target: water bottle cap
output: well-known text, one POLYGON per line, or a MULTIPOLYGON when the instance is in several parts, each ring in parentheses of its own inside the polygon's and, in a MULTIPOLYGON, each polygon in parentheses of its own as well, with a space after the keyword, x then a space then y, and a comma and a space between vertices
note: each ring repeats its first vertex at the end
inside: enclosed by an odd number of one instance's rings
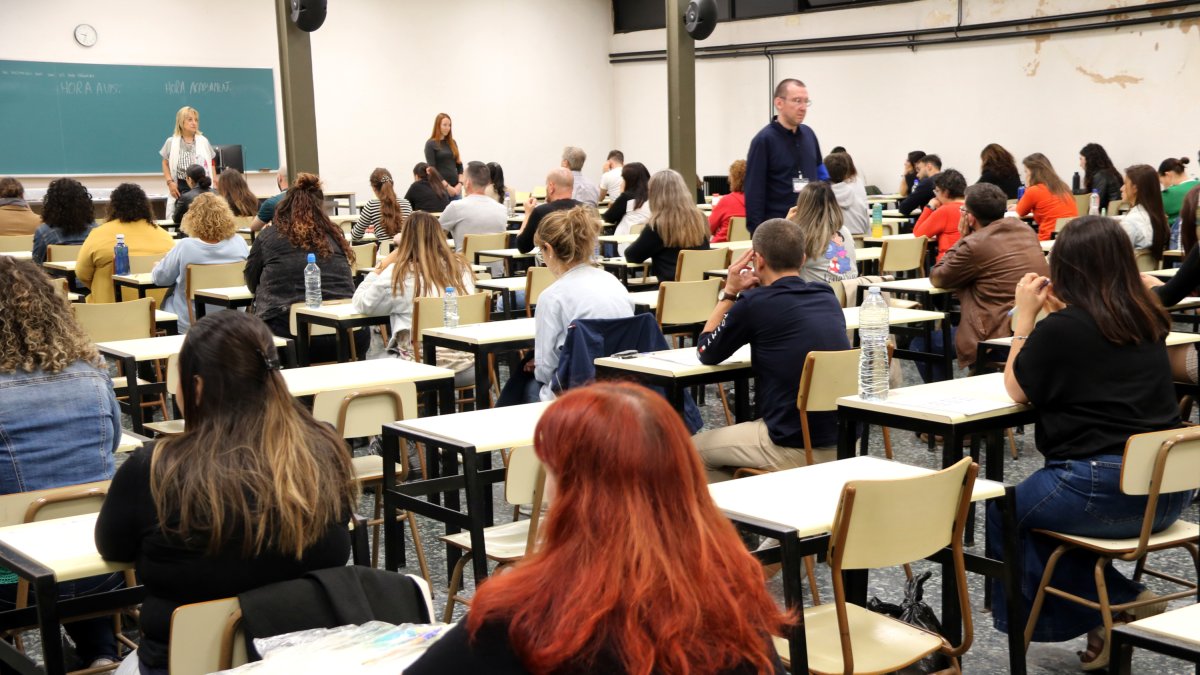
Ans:
POLYGON ((307 256, 307 262, 310 263, 315 263, 316 261, 316 257, 314 253, 308 253, 307 256))
POLYGON ((881 291, 880 287, 877 285, 873 285, 869 287, 869 292, 874 293, 880 293, 881 291))
POLYGON ((451 294, 454 293, 454 289, 455 290, 453 286, 446 286, 445 290, 447 294, 451 294))
POLYGON ((124 241, 124 234, 120 233, 119 232, 116 236, 117 241, 123 243, 124 241))

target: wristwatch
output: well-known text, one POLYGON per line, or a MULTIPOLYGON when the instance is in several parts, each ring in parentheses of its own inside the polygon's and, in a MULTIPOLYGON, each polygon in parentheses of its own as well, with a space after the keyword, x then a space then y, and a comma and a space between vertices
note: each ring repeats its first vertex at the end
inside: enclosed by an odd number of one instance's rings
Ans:
POLYGON ((723 300, 727 300, 731 302, 736 302, 740 296, 737 294, 733 294, 726 292, 723 289, 718 296, 718 302, 723 300))

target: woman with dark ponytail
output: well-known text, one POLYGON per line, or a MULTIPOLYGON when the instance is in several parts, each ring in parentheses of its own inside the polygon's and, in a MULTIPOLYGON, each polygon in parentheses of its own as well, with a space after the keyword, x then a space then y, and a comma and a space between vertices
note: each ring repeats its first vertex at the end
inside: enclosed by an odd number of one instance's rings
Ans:
POLYGON ((360 209, 357 220, 352 228, 352 239, 357 240, 362 238, 368 229, 372 230, 379 241, 390 239, 400 232, 413 210, 407 199, 396 197, 393 178, 387 168, 376 168, 369 177, 369 182, 376 197, 360 209))
POLYGON ((1169 158, 1161 162, 1158 168, 1158 175, 1162 190, 1162 199, 1165 212, 1169 222, 1174 223, 1181 213, 1183 201, 1188 192, 1200 184, 1197 179, 1188 177, 1185 166, 1191 161, 1187 156, 1178 158, 1169 158))
POLYGON ((411 205, 411 209, 425 211, 431 213, 441 213, 449 203, 450 196, 446 189, 443 178, 436 168, 424 162, 420 162, 413 169, 413 182, 406 193, 405 198, 411 205))
POLYGON ((176 201, 173 216, 173 221, 177 226, 181 223, 192 201, 201 194, 212 192, 212 182, 202 165, 191 165, 186 172, 186 182, 189 189, 176 201))

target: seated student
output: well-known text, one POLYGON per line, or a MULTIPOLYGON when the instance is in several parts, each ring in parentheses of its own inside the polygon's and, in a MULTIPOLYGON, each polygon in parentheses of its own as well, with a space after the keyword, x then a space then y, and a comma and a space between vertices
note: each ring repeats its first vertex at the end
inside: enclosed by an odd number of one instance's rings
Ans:
MULTIPOLYGON (((273 226, 258 236, 248 256, 244 276, 247 286, 254 295, 253 313, 269 325, 274 335, 293 339, 289 323, 291 305, 305 301, 304 271, 308 254, 314 253, 321 275, 322 300, 352 298, 354 291, 351 264, 353 252, 340 227, 331 222, 323 209, 324 197, 319 179, 315 174, 301 173, 276 209, 273 226)), ((333 334, 310 337, 310 361, 317 362, 334 359, 336 352, 336 338, 333 334)), ((369 343, 369 334, 361 330, 354 333, 359 356, 364 355, 369 343)))
POLYGON ((651 260, 652 273, 661 281, 674 281, 679 252, 684 249, 708 249, 708 228, 703 214, 697 207, 682 177, 675 170, 667 169, 655 174, 649 181, 648 201, 652 215, 638 237, 623 253, 627 261, 637 263, 651 260))
POLYGON ((1098 192, 1100 197, 1100 209, 1105 210, 1110 203, 1121 199, 1120 191, 1123 181, 1121 174, 1115 167, 1109 156, 1103 147, 1096 143, 1088 143, 1080 150, 1079 157, 1080 168, 1084 171, 1084 188, 1087 193, 1098 192))
POLYGON ((39 216, 33 212, 25 200, 23 186, 17 179, 10 177, 2 177, 0 181, 0 236, 17 236, 34 234, 40 222, 39 216))
POLYGON ((505 198, 509 191, 505 183, 504 173, 501 165, 495 162, 489 162, 486 164, 489 174, 489 182, 485 190, 485 195, 499 203, 504 204, 505 198))
POLYGON ((405 223, 413 211, 411 204, 404 198, 398 198, 395 193, 393 177, 387 169, 381 167, 376 169, 368 176, 374 197, 359 209, 357 219, 351 229, 351 239, 360 240, 369 231, 375 235, 378 241, 388 241, 401 232, 405 223))
POLYGON ((278 204, 287 193, 288 183, 288 173, 285 166, 281 166, 276 174, 277 187, 281 191, 277 194, 264 200, 259 207, 258 212, 254 220, 250 226, 251 230, 257 233, 264 227, 270 224, 273 218, 275 210, 278 204))
POLYGON ((1017 199, 1020 185, 1020 177, 1014 157, 1003 146, 994 143, 986 145, 981 154, 981 172, 980 177, 976 184, 987 183, 995 185, 1003 191, 1007 199, 1017 199))
POLYGON ((633 234, 635 226, 640 229, 650 218, 650 209, 648 197, 650 174, 641 162, 633 162, 622 166, 621 171, 623 188, 603 215, 604 221, 615 226, 614 234, 633 234))
POLYGON ((96 227, 94 212, 94 203, 86 188, 75 179, 63 177, 51 182, 43 199, 42 222, 34 233, 33 259, 39 266, 47 260, 47 246, 52 245, 78 245, 83 243, 91 231, 96 227))
POLYGON ((186 287, 188 265, 200 265, 232 263, 247 260, 248 248, 244 239, 236 233, 236 226, 232 212, 223 197, 214 193, 207 193, 198 196, 192 201, 183 221, 183 229, 190 237, 176 241, 175 246, 153 268, 151 275, 156 286, 170 286, 163 304, 164 310, 175 314, 178 318, 178 333, 185 333, 190 325, 186 287))
POLYGON ((359 501, 347 447, 329 425, 320 423, 287 391, 269 329, 258 318, 242 312, 223 311, 197 321, 185 340, 179 355, 180 387, 176 394, 188 421, 184 433, 161 440, 152 450, 137 449, 118 470, 96 523, 96 548, 107 561, 134 562, 147 594, 141 609, 141 645, 131 657, 144 675, 166 675, 171 614, 181 605, 234 596, 260 586, 296 578, 312 570, 345 565, 351 552, 347 524, 359 501))
MULTIPOLYGON (((844 316, 832 289, 824 283, 805 282, 799 275, 804 264, 806 239, 801 228, 789 220, 771 219, 761 224, 753 234, 753 246, 730 267, 723 294, 704 328, 696 351, 702 364, 719 364, 748 342, 751 346, 752 367, 759 388, 757 393, 762 415, 760 419, 700 433, 693 438, 710 483, 731 479, 735 468, 784 469, 807 465, 800 419, 796 404, 802 370, 808 351, 849 350, 844 316)), ((811 413, 809 417, 812 442, 818 462, 834 459, 836 452, 836 412, 811 413)))
POLYGON ((955 345, 959 366, 970 367, 975 365, 979 341, 1012 335, 1008 313, 1013 307, 1015 286, 1028 272, 1047 277, 1049 269, 1035 233, 1024 223, 1014 218, 1004 218, 1008 198, 1001 188, 991 183, 979 183, 967 188, 962 210, 961 237, 932 268, 929 278, 935 287, 955 290, 961 305, 961 320, 956 330, 955 345))
POLYGON ((897 192, 902 197, 907 197, 919 181, 917 166, 920 161, 925 155, 924 151, 916 150, 908 153, 904 163, 901 183, 897 192))
POLYGON ((235 218, 250 218, 255 217, 259 209, 258 199, 250 189, 242 173, 235 168, 226 168, 219 175, 215 191, 225 199, 235 218))
POLYGON ((1152 263, 1152 269, 1156 269, 1170 238, 1170 228, 1163 208, 1161 191, 1155 170, 1148 165, 1142 164, 1128 167, 1125 172, 1124 184, 1121 189, 1122 199, 1131 204, 1132 208, 1118 223, 1128 236, 1134 248, 1135 256, 1148 255, 1152 263))
MULTIPOLYGON (((102 358, 77 324, 65 300, 35 263, 0 255, 0 343, 0 494, 9 494, 111 479, 114 469, 114 452, 121 438, 121 414, 102 358)), ((84 667, 114 664, 118 656, 111 618, 103 617, 65 624, 84 667)), ((107 574, 58 584, 60 599, 116 588, 123 582, 121 574, 107 574)), ((16 580, 0 583, 0 609, 14 608, 16 580)))
POLYGON ((1038 239, 1044 241, 1052 239, 1059 218, 1074 218, 1079 215, 1077 206, 1069 186, 1058 176, 1049 160, 1042 153, 1033 153, 1022 160, 1025 172, 1026 191, 1015 207, 1016 212, 1022 218, 1031 213, 1038 227, 1038 239))
POLYGON ((467 615, 404 673, 414 675, 462 673, 694 673, 699 675, 785 672, 769 641, 787 625, 764 586, 760 564, 747 552, 728 520, 714 506, 681 418, 662 397, 643 387, 626 383, 598 383, 570 391, 544 411, 534 435, 536 452, 546 470, 545 496, 550 506, 540 525, 540 547, 508 571, 490 578, 477 592, 467 615))
POLYGON ((866 234, 870 228, 870 210, 864 185, 850 156, 845 153, 832 153, 824 158, 824 164, 830 176, 830 182, 838 205, 842 211, 843 221, 849 234, 866 234))
MULTIPOLYGON (((1157 296, 1164 307, 1173 307, 1200 288, 1200 248, 1196 241, 1196 227, 1198 204, 1200 200, 1200 186, 1192 189, 1184 200, 1181 215, 1186 256, 1177 273, 1165 282, 1157 277, 1143 274, 1141 279, 1157 296), (1186 235, 1191 231, 1190 242, 1186 235)), ((1180 345, 1168 349, 1174 380, 1180 382, 1200 383, 1200 367, 1197 360, 1200 355, 1200 341, 1192 345, 1180 345)))
POLYGON ((914 236, 925 236, 938 241, 938 251, 937 260, 941 259, 960 237, 959 225, 966 182, 962 174, 955 169, 947 169, 936 176, 934 183, 934 198, 928 203, 918 219, 913 231, 914 236))
MULTIPOLYGON (((356 290, 353 297, 355 312, 372 315, 391 314, 391 336, 387 350, 411 358, 413 308, 416 297, 444 297, 446 287, 453 287, 459 296, 474 293, 474 275, 467 261, 448 246, 438 219, 424 212, 416 212, 410 218, 395 247, 366 277, 356 290)), ((468 358, 451 358, 449 350, 439 350, 439 365, 457 370, 456 387, 469 386, 473 380, 472 360, 468 358)), ((468 164, 466 180, 469 192, 471 168, 468 164)))
POLYGON ((176 202, 172 218, 176 225, 180 224, 192 201, 199 195, 212 192, 212 182, 203 166, 193 165, 187 169, 186 182, 189 189, 184 192, 176 202))
POLYGON ((720 197, 714 205, 708 219, 712 243, 716 243, 729 241, 729 232, 730 222, 733 217, 746 217, 744 182, 746 171, 746 162, 743 158, 733 162, 729 168, 729 177, 730 193, 720 197))
POLYGON ((553 400, 555 396, 552 385, 559 361, 559 352, 565 342, 568 327, 575 319, 613 319, 633 316, 633 306, 626 288, 612 275, 591 265, 592 254, 598 242, 598 224, 589 208, 577 207, 566 211, 560 210, 550 213, 540 224, 537 234, 537 243, 547 266, 555 276, 555 282, 541 293, 535 311, 535 343, 534 358, 523 363, 522 368, 512 373, 497 402, 498 406, 553 400))
POLYGON ((76 278, 92 291, 87 297, 87 303, 107 303, 116 302, 112 281, 114 254, 118 234, 122 234, 130 256, 155 255, 164 254, 174 246, 174 240, 170 233, 155 224, 145 192, 137 184, 123 183, 113 190, 110 196, 110 220, 90 231, 82 246, 76 261, 76 278))
POLYGON ((455 201, 448 205, 440 218, 441 228, 450 234, 455 243, 455 250, 462 251, 466 234, 484 234, 504 232, 507 227, 507 210, 503 205, 486 196, 485 190, 490 180, 490 174, 485 163, 471 160, 464 171, 464 198, 455 201))
POLYGON ((572 209, 583 204, 572 198, 574 181, 572 174, 565 168, 557 168, 550 171, 546 179, 546 202, 539 205, 536 199, 531 196, 527 199, 525 206, 525 218, 518 231, 516 246, 521 253, 528 253, 534 249, 536 233, 541 222, 548 214, 556 211, 572 209))
POLYGON ((916 164, 918 182, 909 192, 907 196, 898 203, 897 208, 900 213, 906 216, 911 215, 916 210, 922 209, 934 196, 934 179, 941 170, 942 164, 940 157, 933 154, 928 154, 919 159, 916 164))
POLYGON ((1162 187, 1162 195, 1163 207, 1169 223, 1174 223, 1180 215, 1184 198, 1189 191, 1200 184, 1197 179, 1188 177, 1186 173, 1186 166, 1191 160, 1187 157, 1163 159, 1158 168, 1159 181, 1162 187))
POLYGON ((797 196, 797 204, 789 212, 787 219, 800 227, 804 241, 805 262, 800 271, 800 276, 804 281, 830 284, 846 279, 858 278, 854 240, 844 222, 844 214, 837 202, 833 185, 820 181, 807 184, 797 196))
POLYGON ((613 199, 622 192, 622 171, 624 164, 624 156, 622 151, 614 149, 609 152, 602 166, 602 175, 598 184, 599 190, 598 203, 613 199))
POLYGON ((413 210, 421 210, 431 213, 441 213, 450 202, 451 196, 446 187, 446 182, 436 168, 424 162, 420 162, 413 167, 413 181, 406 193, 404 198, 408 201, 413 210))
MULTIPOLYGON (((1029 532, 1039 527, 1076 535, 1110 538, 1137 537, 1148 499, 1123 494, 1119 487, 1124 447, 1130 435, 1178 427, 1180 421, 1164 339, 1170 329, 1170 319, 1138 279, 1131 247, 1114 220, 1090 215, 1073 221, 1059 234, 1050 261, 1050 278, 1028 273, 1017 286, 1014 336, 1005 373, 1005 388, 1014 401, 1032 403, 1037 414, 1037 448, 1046 458, 1045 466, 1017 486, 1015 519, 1020 529, 1021 590, 1028 608, 1056 543, 1029 532), (1037 315, 1044 309, 1052 313, 1034 326, 1037 315)), ((1033 641, 1064 641, 1088 632, 1088 648, 1082 659, 1085 670, 1104 667, 1108 652, 1099 612, 1048 594, 1033 633, 1033 641)), ((1060 558, 1053 581, 1056 588, 1096 601, 1095 556, 1081 550, 1060 558)), ((1143 586, 1120 573, 1110 562, 1103 572, 1108 595, 1113 605, 1147 597, 1143 586)), ((1177 519, 1193 495, 1177 493, 1160 497, 1154 530, 1159 531, 1177 519)), ((992 504, 987 511, 988 556, 1002 556, 1000 511, 992 504)), ((1025 626, 1008 626, 1003 588, 997 585, 993 594, 993 620, 998 631, 1023 630, 1025 626)))

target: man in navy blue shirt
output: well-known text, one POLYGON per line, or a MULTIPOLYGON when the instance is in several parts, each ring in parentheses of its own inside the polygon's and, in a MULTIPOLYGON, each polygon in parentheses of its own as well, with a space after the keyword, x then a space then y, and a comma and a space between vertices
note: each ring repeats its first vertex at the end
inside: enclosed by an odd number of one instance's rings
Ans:
POLYGON ((752 233, 760 223, 771 218, 783 218, 796 202, 796 195, 803 186, 802 182, 828 178, 822 175, 822 156, 817 138, 812 129, 802 123, 812 102, 803 82, 795 79, 785 79, 779 83, 774 92, 774 106, 778 115, 752 139, 748 152, 744 189, 748 230, 752 233))
MULTIPOLYGON (((809 351, 849 350, 844 315, 832 290, 826 283, 802 281, 800 274, 804 259, 804 234, 798 225, 785 219, 771 219, 761 224, 753 234, 752 248, 730 267, 724 290, 698 341, 698 359, 705 364, 717 364, 732 356, 741 346, 749 344, 761 419, 700 433, 693 438, 711 483, 731 478, 736 468, 785 469, 806 465, 802 427, 796 405, 802 369, 809 351)), ((809 413, 810 433, 815 458, 824 461, 836 457, 836 412, 809 413)))

